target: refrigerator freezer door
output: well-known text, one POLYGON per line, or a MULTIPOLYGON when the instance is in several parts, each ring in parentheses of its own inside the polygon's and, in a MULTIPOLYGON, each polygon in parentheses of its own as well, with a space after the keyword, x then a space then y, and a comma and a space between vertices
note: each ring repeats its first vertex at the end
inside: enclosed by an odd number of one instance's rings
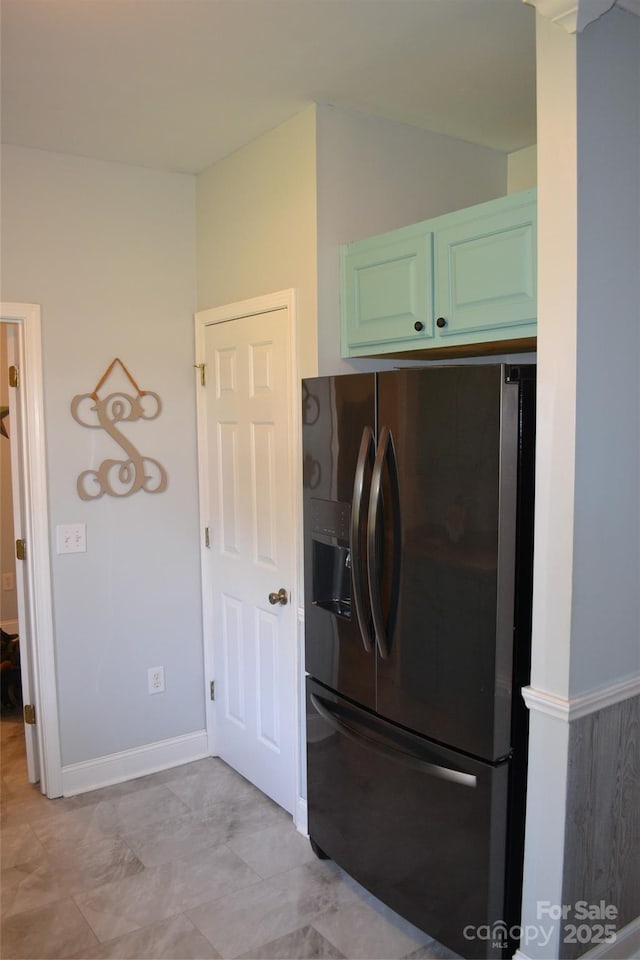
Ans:
MULTIPOLYGON (((399 488, 400 533, 395 529, 398 508, 394 505, 393 476, 383 488, 384 522, 383 551, 388 572, 398 535, 401 540, 401 565, 396 615, 387 657, 378 661, 377 712, 386 718, 455 748, 493 762, 507 755, 512 747, 510 731, 514 594, 514 574, 518 439, 518 384, 506 384, 502 365, 456 366, 384 373, 378 377, 378 431, 388 431, 393 439, 399 488)), ((383 576, 380 588, 384 605, 389 589, 383 576)))
POLYGON ((374 894, 426 932, 465 957, 510 956, 482 937, 481 926, 495 924, 499 936, 502 931, 506 850, 506 821, 509 761, 493 766, 450 751, 389 724, 308 680, 308 808, 310 837, 320 848, 374 894))
POLYGON ((375 448, 375 377, 372 373, 330 378, 314 378, 303 381, 303 483, 305 594, 305 670, 324 682, 366 706, 375 707, 375 654, 366 580, 366 523, 358 527, 357 542, 353 543, 354 523, 359 515, 366 518, 375 448))

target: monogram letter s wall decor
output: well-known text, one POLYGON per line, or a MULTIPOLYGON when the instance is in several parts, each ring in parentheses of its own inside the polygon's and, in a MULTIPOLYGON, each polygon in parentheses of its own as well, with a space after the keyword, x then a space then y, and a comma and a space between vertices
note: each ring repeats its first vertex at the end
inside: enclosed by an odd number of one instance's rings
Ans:
POLYGON ((105 494, 117 497, 128 496, 141 489, 149 493, 160 493, 166 489, 168 480, 166 471, 156 459, 143 457, 115 424, 155 419, 161 413, 161 400, 156 393, 140 389, 121 360, 117 357, 111 363, 92 393, 75 396, 71 403, 71 413, 75 420, 83 426, 94 429, 104 429, 126 453, 125 459, 105 459, 97 470, 85 470, 77 477, 77 494, 84 500, 95 500, 105 494), (136 393, 115 392, 100 398, 98 394, 116 365, 120 366, 136 393))

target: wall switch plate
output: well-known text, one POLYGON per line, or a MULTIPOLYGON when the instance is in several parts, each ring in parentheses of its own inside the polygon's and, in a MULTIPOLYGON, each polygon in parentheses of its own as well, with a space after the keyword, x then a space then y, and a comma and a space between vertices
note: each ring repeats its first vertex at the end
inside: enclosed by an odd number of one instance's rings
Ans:
POLYGON ((57 525, 56 530, 57 553, 60 554, 82 552, 86 552, 86 524, 82 523, 76 523, 72 524, 63 524, 57 525))
POLYGON ((15 589, 15 574, 12 572, 6 572, 2 574, 2 591, 11 591, 15 589))
POLYGON ((149 694, 155 694, 164 692, 165 688, 164 666, 159 666, 148 669, 148 690, 149 694))

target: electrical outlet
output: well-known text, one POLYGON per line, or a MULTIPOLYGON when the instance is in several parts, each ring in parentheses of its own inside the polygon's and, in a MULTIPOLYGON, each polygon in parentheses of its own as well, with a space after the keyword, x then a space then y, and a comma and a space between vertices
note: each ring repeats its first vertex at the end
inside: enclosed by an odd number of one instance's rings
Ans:
POLYGON ((15 589, 15 574, 12 572, 6 572, 2 574, 2 591, 11 591, 15 589))
POLYGON ((77 552, 86 552, 86 524, 82 523, 76 523, 72 524, 61 524, 56 526, 57 544, 57 553, 61 554, 77 552))
POLYGON ((164 666, 156 666, 148 669, 148 694, 155 694, 164 692, 165 688, 165 683, 164 666))

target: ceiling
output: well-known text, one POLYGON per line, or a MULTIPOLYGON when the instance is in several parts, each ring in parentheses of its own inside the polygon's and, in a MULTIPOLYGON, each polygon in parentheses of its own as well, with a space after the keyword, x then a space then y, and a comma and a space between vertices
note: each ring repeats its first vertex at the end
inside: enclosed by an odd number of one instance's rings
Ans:
POLYGON ((2 141, 7 143, 166 170, 196 173, 294 115, 314 101, 378 115, 507 152, 535 143, 535 11, 520 0, 2 0, 2 141))

